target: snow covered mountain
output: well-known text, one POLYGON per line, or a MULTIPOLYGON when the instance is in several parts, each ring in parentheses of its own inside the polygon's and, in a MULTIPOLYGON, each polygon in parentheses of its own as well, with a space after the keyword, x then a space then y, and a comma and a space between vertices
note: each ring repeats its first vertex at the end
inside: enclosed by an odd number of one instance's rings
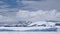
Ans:
POLYGON ((7 23, 0 23, 0 26, 7 27, 35 27, 38 26, 36 27, 43 26, 55 26, 57 24, 54 22, 50 22, 42 21, 34 22, 26 21, 28 22, 24 21, 18 21, 20 22, 17 22, 13 23, 15 22, 7 23))

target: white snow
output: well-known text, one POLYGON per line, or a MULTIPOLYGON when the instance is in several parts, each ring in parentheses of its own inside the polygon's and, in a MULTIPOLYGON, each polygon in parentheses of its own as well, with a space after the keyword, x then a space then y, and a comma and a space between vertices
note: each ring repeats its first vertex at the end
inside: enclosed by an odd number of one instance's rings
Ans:
POLYGON ((60 34, 60 32, 0 32, 0 34, 60 34))
POLYGON ((15 30, 25 30, 36 29, 43 29, 50 28, 54 28, 52 27, 0 27, 0 29, 4 29, 15 30))
POLYGON ((45 24, 47 26, 55 26, 56 23, 52 22, 41 21, 35 22, 27 26, 31 26, 36 24, 37 25, 41 25, 45 24))

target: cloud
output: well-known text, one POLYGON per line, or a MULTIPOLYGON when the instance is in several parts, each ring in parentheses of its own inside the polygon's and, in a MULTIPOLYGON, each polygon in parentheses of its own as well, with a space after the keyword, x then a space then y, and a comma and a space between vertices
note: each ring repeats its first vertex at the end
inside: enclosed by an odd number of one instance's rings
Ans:
POLYGON ((6 8, 10 6, 6 4, 5 3, 4 1, 0 1, 0 10, 2 8, 6 8))
POLYGON ((2 1, 0 1, 0 3, 5 3, 2 1))
POLYGON ((6 8, 10 6, 8 5, 3 1, 0 1, 0 10, 2 8, 6 8))
POLYGON ((18 4, 16 3, 16 0, 0 0, 0 6, 3 6, 3 7, 6 6, 6 8, 17 8, 18 7, 18 4), (3 6, 3 5, 5 5, 3 6), (8 6, 8 7, 7 7, 8 6))
POLYGON ((18 10, 18 8, 15 8, 16 6, 15 7, 16 4, 14 0, 0 0, 0 22, 16 22, 15 16, 18 10), (14 8, 13 7, 14 5, 14 8), (12 8, 11 9, 11 7, 12 7, 12 8))
POLYGON ((34 21, 47 20, 60 20, 60 12, 56 11, 60 9, 60 3, 59 5, 60 1, 59 3, 60 0, 48 0, 37 2, 40 0, 36 1, 27 1, 29 0, 23 1, 21 1, 17 0, 19 1, 15 0, 1 0, 0 3, 1 4, 0 7, 0 15, 1 13, 0 17, 0 21, 5 21, 9 20, 7 21, 15 21, 17 18, 18 22, 20 20, 24 20, 33 21, 34 23, 34 21), (58 9, 56 10, 51 10, 53 9, 58 9), (20 11, 17 10, 21 9, 20 10, 20 11), (16 3, 16 1, 17 1, 17 2, 16 3), (31 10, 31 11, 30 12, 30 10, 31 10), (36 11, 33 11, 34 10, 36 11), (2 17, 2 15, 3 15, 3 16, 2 17), (7 19, 7 20, 6 20, 6 19, 7 19))
POLYGON ((4 8, 8 8, 10 6, 8 5, 2 5, 1 4, 0 9, 4 8))
POLYGON ((53 20, 58 20, 59 22, 60 18, 60 12, 58 12, 58 11, 54 9, 55 10, 48 10, 50 11, 46 10, 41 10, 33 11, 21 10, 17 13, 17 16, 16 16, 18 20, 23 20, 35 22, 33 21, 40 21, 53 20), (58 19, 58 17, 59 17, 59 18, 58 19))
POLYGON ((22 1, 44 1, 42 0, 19 0, 22 1))
POLYGON ((10 23, 14 22, 18 22, 17 21, 15 17, 16 14, 18 10, 17 8, 3 8, 1 9, 0 10, 0 22, 7 23, 7 22, 9 23, 12 22, 10 23))
POLYGON ((8 23, 11 22, 16 22, 16 19, 9 17, 1 15, 0 16, 0 22, 5 22, 3 23, 8 22, 8 23))
MULTIPOLYGON (((32 21, 32 22, 35 22, 35 21, 46 21, 46 20, 55 20, 56 21, 57 20, 57 21, 60 21, 60 12, 58 12, 57 10, 54 9, 53 10, 37 10, 37 11, 19 10, 19 11, 15 13, 17 15, 13 16, 14 13, 13 14, 11 14, 12 15, 11 18, 10 15, 9 16, 6 16, 6 15, 0 15, 0 22, 18 22, 18 21, 32 21), (13 16, 13 17, 12 17, 13 16)), ((7 15, 9 14, 10 12, 7 15)))
POLYGON ((59 2, 60 4, 59 0, 47 0, 39 2, 31 1, 21 1, 22 3, 23 4, 27 6, 22 7, 22 9, 27 10, 46 10, 55 9, 60 10, 60 6, 59 2))
POLYGON ((15 17, 16 13, 18 12, 18 8, 3 8, 5 9, 0 9, 0 14, 8 17, 15 17))
POLYGON ((16 4, 14 0, 0 0, 0 22, 16 22, 15 16, 18 10, 18 8, 15 8, 16 6, 15 7, 16 4), (14 5, 14 8, 13 7, 14 5), (12 8, 11 9, 11 7, 12 7, 12 8))
MULTIPOLYGON (((60 1, 59 3, 60 0, 30 0, 32 1, 24 0, 1 0, 2 2, 0 3, 5 5, 5 9, 6 8, 17 8, 27 10, 39 10, 43 9, 44 10, 57 9, 59 10, 60 8, 60 3, 59 5, 60 1), (5 3, 2 3, 3 2, 5 3), (6 7, 6 5, 7 5, 7 6, 6 7)), ((2 5, 1 7, 3 8, 4 6, 2 5)))

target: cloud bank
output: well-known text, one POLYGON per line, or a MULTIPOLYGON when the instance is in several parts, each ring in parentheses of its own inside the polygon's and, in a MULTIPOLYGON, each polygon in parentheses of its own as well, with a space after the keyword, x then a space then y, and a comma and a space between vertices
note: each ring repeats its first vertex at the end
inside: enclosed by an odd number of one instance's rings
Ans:
POLYGON ((31 1, 25 0, 26 1, 22 0, 24 1, 18 0, 0 0, 0 21, 4 22, 2 21, 6 22, 4 21, 10 21, 8 22, 12 21, 10 22, 22 20, 30 21, 34 21, 32 22, 37 21, 45 20, 43 21, 48 20, 56 20, 60 21, 60 11, 58 12, 57 10, 59 10, 60 10, 60 5, 60 0, 39 0, 41 1, 37 0, 39 1, 35 0, 31 1), (20 10, 20 11, 17 10, 21 9, 20 10), (52 10, 53 8, 54 10, 52 10), (56 11, 55 9, 56 9, 57 9, 56 11), (31 10, 31 11, 30 12, 30 10, 31 10), (34 10, 36 11, 33 11, 34 10))
POLYGON ((16 16, 18 20, 23 20, 35 22, 36 21, 41 21, 52 20, 56 20, 60 21, 60 12, 56 11, 58 10, 52 9, 54 10, 43 10, 31 11, 23 10, 19 10, 19 11, 16 16))
POLYGON ((14 17, 12 17, 0 15, 0 22, 12 22, 25 21, 32 21, 33 22, 38 21, 42 21, 51 20, 60 21, 60 12, 56 11, 58 10, 52 9, 54 10, 41 10, 33 11, 23 10, 19 10, 14 17))
POLYGON ((12 22, 16 22, 16 19, 9 17, 4 16, 0 15, 0 22, 5 22, 3 23, 9 22, 7 23, 12 22))

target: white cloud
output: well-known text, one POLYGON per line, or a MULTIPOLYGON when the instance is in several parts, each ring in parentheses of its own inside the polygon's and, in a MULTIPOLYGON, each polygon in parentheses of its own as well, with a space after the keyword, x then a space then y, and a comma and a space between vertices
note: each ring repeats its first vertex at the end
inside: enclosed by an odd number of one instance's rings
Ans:
POLYGON ((59 22, 60 18, 56 18, 59 17, 60 17, 59 14, 60 16, 60 12, 58 12, 58 11, 54 9, 55 10, 48 10, 50 11, 46 10, 44 12, 44 10, 32 11, 20 10, 17 14, 17 16, 16 16, 18 20, 23 20, 35 22, 33 21, 39 21, 44 20, 42 21, 51 20, 58 20, 59 22))
POLYGON ((17 12, 16 16, 12 17, 0 15, 0 22, 16 22, 21 20, 32 21, 33 22, 38 21, 42 21, 51 20, 55 20, 60 21, 60 12, 58 12, 58 11, 54 9, 55 10, 41 10, 33 11, 23 10, 19 10, 19 12, 17 12))
POLYGON ((9 17, 4 16, 0 15, 0 22, 9 22, 7 23, 12 22, 16 22, 16 19, 9 17))

